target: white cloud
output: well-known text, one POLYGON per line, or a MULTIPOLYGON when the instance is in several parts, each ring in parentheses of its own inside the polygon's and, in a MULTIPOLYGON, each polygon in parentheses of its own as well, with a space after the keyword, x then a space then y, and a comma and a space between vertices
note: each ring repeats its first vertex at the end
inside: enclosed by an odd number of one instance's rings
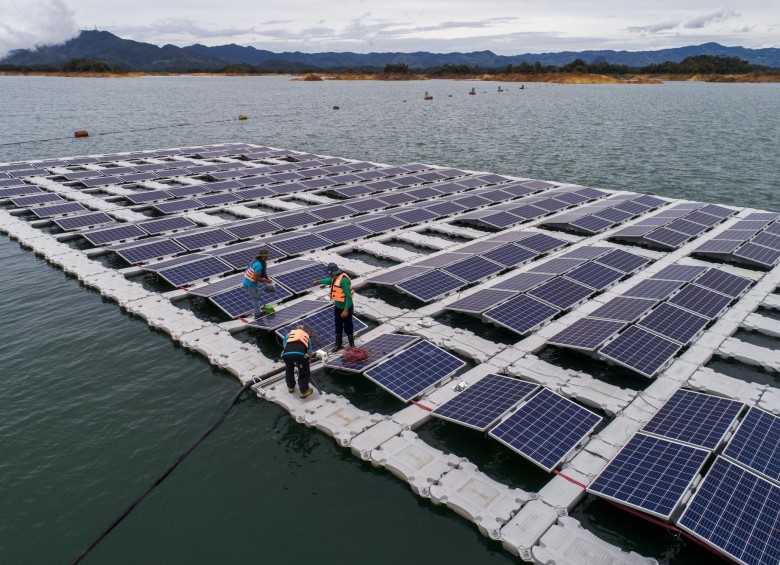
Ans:
POLYGON ((627 31, 634 33, 638 33, 642 35, 653 34, 671 30, 676 28, 680 25, 679 21, 666 20, 667 21, 641 26, 631 26, 627 28, 627 31))
POLYGON ((0 57, 5 56, 10 50, 29 48, 41 45, 52 45, 61 43, 75 36, 78 32, 73 13, 62 0, 42 0, 21 3, 13 0, 3 0, 0 4, 0 57))
POLYGON ((719 23, 739 16, 740 14, 732 10, 719 9, 696 17, 685 23, 684 27, 691 29, 700 29, 712 23, 719 23))

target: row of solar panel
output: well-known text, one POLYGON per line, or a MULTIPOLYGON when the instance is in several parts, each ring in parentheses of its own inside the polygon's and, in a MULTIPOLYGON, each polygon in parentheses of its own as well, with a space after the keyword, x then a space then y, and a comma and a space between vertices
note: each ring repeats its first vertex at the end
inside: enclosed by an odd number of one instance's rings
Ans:
POLYGON ((780 215, 773 212, 754 212, 737 222, 729 228, 693 250, 696 255, 717 259, 724 262, 740 263, 770 269, 780 261, 780 224, 777 220, 780 215))
POLYGON ((662 210, 650 218, 637 221, 634 225, 623 228, 610 237, 615 240, 666 250, 674 250, 711 229, 716 225, 736 213, 736 210, 717 205, 692 202, 678 204, 662 210))
POLYGON ((732 301, 743 294, 752 284, 751 280, 714 268, 683 265, 671 265, 658 272, 574 323, 547 341, 553 345, 595 353, 647 377, 652 377, 669 364, 680 350, 698 337, 710 322, 719 317, 732 301))
MULTIPOLYGON (((684 530, 713 547, 744 563, 769 564, 780 560, 780 538, 772 534, 780 525, 780 417, 751 406, 722 452, 717 457, 675 523, 684 530)), ((589 492, 667 520, 673 518, 712 454, 723 443, 744 407, 740 402, 686 390, 678 390, 656 414, 621 450, 588 487, 589 492)))
POLYGON ((656 197, 645 195, 622 194, 611 197, 577 209, 571 212, 557 216, 543 223, 545 226, 588 235, 594 235, 654 210, 668 202, 656 197))

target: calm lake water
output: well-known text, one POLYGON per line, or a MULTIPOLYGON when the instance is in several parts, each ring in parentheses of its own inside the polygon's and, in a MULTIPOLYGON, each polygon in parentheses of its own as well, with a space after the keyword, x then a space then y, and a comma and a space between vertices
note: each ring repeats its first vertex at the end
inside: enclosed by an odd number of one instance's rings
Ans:
MULTIPOLYGON (((780 211, 780 84, 548 85, 503 85, 507 92, 497 93, 497 83, 441 81, 413 82, 292 82, 288 78, 158 77, 108 80, 0 76, 0 162, 220 142, 249 142, 387 163, 422 162, 780 211), (71 138, 76 129, 89 129, 88 139, 71 138), (422 101, 425 89, 435 100, 422 101), (478 96, 465 95, 475 85, 478 96)), ((69 560, 218 416, 238 389, 237 381, 173 342, 6 237, 0 236, 0 441, 0 555, 4 563, 63 563, 69 560)), ((91 563, 240 563, 245 562, 400 563, 421 551, 434 563, 509 563, 517 560, 451 511, 414 496, 404 482, 357 459, 323 434, 294 423, 282 408, 246 395, 225 423, 125 520, 86 560, 91 563)), ((589 496, 572 512, 587 528, 623 548, 672 564, 712 561, 713 555, 697 546, 589 496)), ((417 432, 435 447, 467 457, 498 481, 537 491, 550 477, 510 451, 468 430, 437 420, 417 432)), ((401 405, 360 378, 314 372, 315 381, 370 411, 392 412, 401 405)))

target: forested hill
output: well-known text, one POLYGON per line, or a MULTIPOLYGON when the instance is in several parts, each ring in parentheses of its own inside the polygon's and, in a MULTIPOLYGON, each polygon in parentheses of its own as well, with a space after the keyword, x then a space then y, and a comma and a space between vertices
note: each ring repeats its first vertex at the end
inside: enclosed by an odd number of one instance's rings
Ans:
POLYGON ((294 71, 309 69, 380 69, 388 65, 402 64, 414 69, 461 65, 484 69, 539 63, 544 66, 563 66, 579 58, 588 64, 605 63, 635 68, 667 62, 680 62, 689 57, 705 55, 711 56, 736 57, 753 65, 780 68, 780 48, 752 49, 741 47, 727 47, 714 43, 653 51, 592 51, 525 54, 503 56, 487 51, 442 54, 426 52, 402 53, 312 53, 290 52, 277 53, 246 46, 232 45, 214 46, 194 45, 182 48, 172 45, 159 46, 120 38, 107 31, 86 31, 61 45, 40 47, 34 50, 16 50, 0 61, 0 65, 22 67, 61 66, 73 59, 84 59, 104 62, 112 68, 120 68, 126 71, 160 71, 183 72, 224 68, 229 65, 241 64, 267 70, 294 71))

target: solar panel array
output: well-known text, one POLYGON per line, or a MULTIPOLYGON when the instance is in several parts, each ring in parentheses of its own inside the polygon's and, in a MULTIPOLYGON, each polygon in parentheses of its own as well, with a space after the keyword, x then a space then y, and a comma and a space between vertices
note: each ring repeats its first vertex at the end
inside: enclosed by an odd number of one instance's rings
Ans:
POLYGON ((667 204, 667 201, 653 196, 627 194, 629 195, 616 195, 585 206, 580 206, 576 210, 555 216, 543 222, 545 226, 580 234, 593 235, 603 232, 627 221, 654 210, 663 205, 667 204))
POLYGON ((323 366, 347 372, 360 373, 391 355, 408 348, 420 339, 415 336, 400 334, 383 334, 360 345, 360 349, 366 354, 365 358, 357 360, 345 353, 326 361, 323 366))
POLYGON ((780 214, 766 212, 754 212, 741 219, 729 228, 695 249, 694 254, 723 262, 733 263, 766 269, 770 269, 776 265, 780 259, 780 214))
POLYGON ((762 476, 780 484, 780 417, 756 407, 751 407, 743 419, 734 435, 729 441, 727 446, 723 453, 725 457, 749 468, 762 476))
POLYGON ((699 337, 710 323, 716 319, 734 300, 746 292, 752 284, 752 280, 714 268, 684 265, 671 265, 631 288, 560 332, 547 341, 552 345, 585 351, 626 367, 647 377, 653 377, 670 363, 681 349, 699 337))
POLYGON ((701 235, 734 214, 736 210, 717 205, 696 203, 681 203, 663 209, 650 218, 638 221, 633 225, 622 229, 612 234, 611 238, 617 241, 657 248, 663 250, 672 250, 677 249, 689 241, 701 235))

